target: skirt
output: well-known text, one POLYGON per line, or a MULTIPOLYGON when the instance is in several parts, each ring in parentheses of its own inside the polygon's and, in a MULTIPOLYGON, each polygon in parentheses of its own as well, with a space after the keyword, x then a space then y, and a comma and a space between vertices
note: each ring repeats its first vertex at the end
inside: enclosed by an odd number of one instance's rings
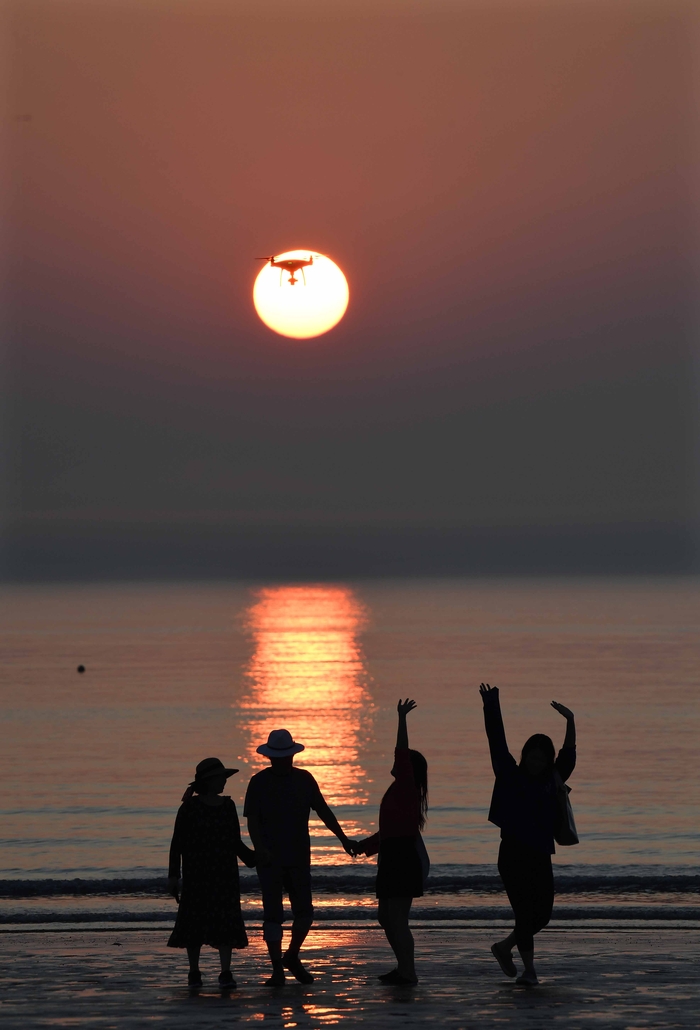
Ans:
POLYGON ((421 860, 416 847, 416 838, 412 836, 384 838, 380 843, 376 887, 376 898, 415 898, 423 895, 423 869, 421 860))
POLYGON ((242 949, 248 946, 248 939, 241 911, 237 879, 235 883, 207 883, 183 881, 182 895, 174 928, 166 946, 174 948, 207 945, 217 949, 224 946, 242 949))

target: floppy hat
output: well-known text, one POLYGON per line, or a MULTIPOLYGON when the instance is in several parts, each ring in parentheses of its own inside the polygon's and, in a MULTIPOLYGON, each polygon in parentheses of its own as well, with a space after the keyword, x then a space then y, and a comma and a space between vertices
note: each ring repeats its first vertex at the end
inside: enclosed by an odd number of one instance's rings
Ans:
POLYGON ((226 768, 218 758, 207 758, 200 762, 196 767, 195 778, 192 782, 192 785, 206 779, 223 775, 227 778, 239 771, 238 769, 226 768))
POLYGON ((271 758, 287 757, 305 750, 305 745, 294 741, 290 733, 287 729, 278 729, 270 732, 267 743, 259 746, 256 750, 258 753, 271 758))

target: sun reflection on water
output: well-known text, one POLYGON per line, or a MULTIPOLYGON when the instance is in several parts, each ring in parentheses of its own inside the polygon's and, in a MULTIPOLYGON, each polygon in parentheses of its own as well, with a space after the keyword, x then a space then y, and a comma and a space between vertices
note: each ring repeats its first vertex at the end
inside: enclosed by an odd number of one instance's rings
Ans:
POLYGON ((371 728, 373 706, 366 685, 367 678, 357 636, 366 619, 366 611, 351 588, 344 586, 311 585, 270 587, 258 590, 255 601, 246 612, 246 625, 253 639, 255 649, 245 674, 249 688, 238 706, 245 714, 248 734, 247 757, 256 764, 262 761, 255 751, 272 729, 287 727, 297 741, 306 744, 306 750, 295 758, 295 763, 313 773, 330 805, 361 805, 368 799, 368 781, 360 759, 360 749, 371 728))

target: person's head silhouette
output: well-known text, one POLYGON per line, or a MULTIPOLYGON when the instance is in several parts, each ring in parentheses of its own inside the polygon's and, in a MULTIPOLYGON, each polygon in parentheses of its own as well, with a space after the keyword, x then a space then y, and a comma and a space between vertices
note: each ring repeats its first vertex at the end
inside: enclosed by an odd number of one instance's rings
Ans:
POLYGON ((535 778, 550 774, 553 770, 555 758, 555 747, 550 737, 544 734, 533 734, 524 744, 521 752, 520 769, 528 775, 535 778))
POLYGON ((293 763, 293 756, 306 749, 304 745, 294 741, 292 735, 287 729, 281 728, 270 732, 267 743, 257 746, 256 752, 269 758, 273 771, 283 775, 291 771, 293 763))
POLYGON ((226 768, 218 758, 207 758, 200 762, 196 767, 194 779, 189 785, 183 796, 183 801, 188 800, 194 794, 220 794, 224 789, 228 778, 232 775, 238 773, 239 769, 226 768))

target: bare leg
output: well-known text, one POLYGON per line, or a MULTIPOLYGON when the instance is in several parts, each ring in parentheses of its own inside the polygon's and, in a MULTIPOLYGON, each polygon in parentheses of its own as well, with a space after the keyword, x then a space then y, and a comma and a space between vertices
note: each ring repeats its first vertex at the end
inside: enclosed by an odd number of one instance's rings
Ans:
POLYGON ((311 923, 295 920, 292 930, 290 944, 282 959, 284 967, 290 970, 298 981, 305 984, 313 983, 314 977, 303 965, 299 957, 299 953, 303 943, 309 931, 311 923))
POLYGON ((397 959, 398 974, 404 978, 412 980, 416 979, 414 959, 414 940, 408 924, 408 919, 412 902, 412 898, 390 898, 379 900, 379 920, 385 932, 388 941, 397 959))
POLYGON ((199 961, 201 945, 187 946, 187 951, 189 963, 188 982, 190 989, 198 990, 202 985, 202 981, 201 974, 199 970, 199 961))
POLYGON ((221 972, 224 973, 230 971, 232 952, 232 945, 224 945, 218 949, 220 958, 221 972))
POLYGON ((537 983, 537 976, 534 965, 534 948, 528 951, 518 948, 519 952, 523 961, 524 969, 521 979, 525 982, 537 983))
POLYGON ((187 951, 190 969, 190 972, 199 972, 199 961, 201 946, 197 945, 195 946, 188 946, 187 951))
POLYGON ((267 982, 269 986, 282 986, 285 982, 285 975, 282 960, 282 940, 274 941, 267 940, 267 944, 269 956, 272 964, 273 970, 272 975, 267 982))
POLYGON ((291 934, 291 938, 289 946, 287 950, 287 955, 293 959, 298 959, 300 950, 309 932, 309 927, 301 926, 293 926, 291 934))

